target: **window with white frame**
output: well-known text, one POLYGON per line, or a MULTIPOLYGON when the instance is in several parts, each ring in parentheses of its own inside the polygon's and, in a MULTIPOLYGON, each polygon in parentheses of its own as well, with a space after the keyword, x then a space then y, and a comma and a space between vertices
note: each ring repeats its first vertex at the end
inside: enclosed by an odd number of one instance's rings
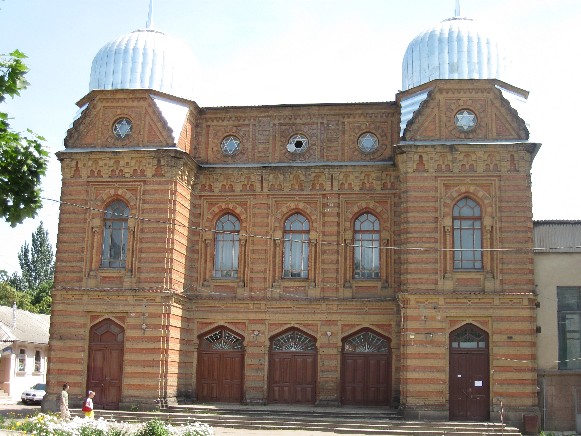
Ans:
POLYGON ((465 197, 458 201, 453 208, 453 231, 454 259, 454 269, 459 270, 481 270, 483 266, 482 263, 482 219, 480 206, 472 199, 465 197))
POLYGON ((558 351, 559 355, 558 364, 558 368, 563 370, 574 369, 581 369, 581 287, 557 287, 558 325, 558 351))
POLYGON ((380 230, 379 221, 373 214, 365 213, 358 217, 354 224, 354 279, 375 279, 380 277, 380 264, 379 260, 380 252, 379 248, 380 236, 380 230))
POLYGON ((128 228, 129 208, 123 201, 117 200, 109 205, 105 210, 104 219, 103 240, 101 266, 105 268, 125 268, 126 262, 127 243, 128 237, 128 228))
POLYGON ((238 278, 239 241, 240 225, 239 221, 233 214, 225 214, 216 222, 215 246, 214 277, 219 278, 238 278))
POLYGON ((299 213, 295 213, 286 220, 284 227, 283 278, 308 278, 309 242, 309 220, 299 213))
POLYGON ((42 368, 41 361, 41 352, 38 350, 35 351, 34 366, 34 372, 41 372, 42 368))
POLYGON ((25 349, 21 349, 19 350, 18 359, 18 371, 20 372, 24 372, 26 369, 26 351, 25 349))

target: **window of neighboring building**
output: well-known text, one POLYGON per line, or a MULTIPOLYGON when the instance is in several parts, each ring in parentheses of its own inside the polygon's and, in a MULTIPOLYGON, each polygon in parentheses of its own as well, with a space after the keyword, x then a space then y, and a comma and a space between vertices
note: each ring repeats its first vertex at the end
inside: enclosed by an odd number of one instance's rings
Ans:
POLYGON ((238 277, 239 241, 240 224, 239 220, 232 214, 226 214, 219 219, 216 224, 214 267, 214 277, 219 278, 234 278, 238 277))
POLYGON ((581 287, 557 287, 558 313, 558 349, 559 355, 558 369, 581 369, 581 287))
POLYGON ((359 279, 374 279, 380 277, 379 249, 380 235, 380 228, 379 221, 373 214, 365 213, 358 217, 354 224, 354 278, 359 279))
POLYGON ((24 372, 26 369, 26 353, 25 349, 21 349, 19 350, 18 361, 18 371, 20 372, 24 372))
POLYGON ((285 221, 284 229, 283 278, 308 278, 309 237, 309 221, 302 215, 296 212, 285 221))
POLYGON ((473 200, 466 197, 457 202, 454 206, 453 211, 453 236, 454 258, 454 269, 466 269, 477 270, 482 269, 482 219, 480 206, 473 200))
POLYGON ((102 254, 101 266, 105 268, 124 268, 126 264, 126 259, 128 232, 128 226, 129 208, 123 201, 117 200, 110 204, 106 209, 104 217, 104 228, 102 254))
POLYGON ((41 352, 38 350, 35 351, 34 367, 34 371, 37 372, 41 372, 41 352))

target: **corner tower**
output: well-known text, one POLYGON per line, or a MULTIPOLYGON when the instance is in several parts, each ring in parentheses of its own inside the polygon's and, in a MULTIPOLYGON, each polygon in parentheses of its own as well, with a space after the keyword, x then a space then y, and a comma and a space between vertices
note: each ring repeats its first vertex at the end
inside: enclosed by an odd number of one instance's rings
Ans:
POLYGON ((402 360, 401 387, 406 416, 417 419, 496 420, 498 411, 503 408, 505 421, 522 427, 524 413, 538 415, 536 385, 536 335, 532 240, 532 202, 530 179, 532 161, 540 145, 529 141, 528 127, 519 111, 528 96, 527 92, 503 81, 509 61, 494 35, 476 22, 458 15, 421 33, 409 43, 402 65, 402 91, 396 96, 401 108, 400 131, 396 162, 400 174, 402 263, 401 288, 398 298, 402 312, 402 360))

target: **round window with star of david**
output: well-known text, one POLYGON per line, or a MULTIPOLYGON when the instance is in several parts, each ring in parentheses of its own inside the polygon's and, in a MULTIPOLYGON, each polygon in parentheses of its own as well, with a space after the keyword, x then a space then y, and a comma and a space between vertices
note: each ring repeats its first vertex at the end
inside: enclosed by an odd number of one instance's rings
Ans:
POLYGON ((378 146, 378 139, 376 135, 370 132, 366 132, 359 137, 358 142, 358 146, 362 152, 366 153, 370 153, 376 150, 378 146))
POLYGON ((474 129, 477 125, 478 120, 474 112, 467 109, 462 109, 456 113, 454 118, 454 122, 457 128, 462 132, 468 132, 474 129))
POLYGON ((132 121, 127 118, 120 118, 114 122, 113 127, 113 133, 118 139, 123 139, 130 135, 132 130, 132 121))
POLYGON ((222 140, 221 145, 221 149, 224 154, 228 156, 234 155, 239 151, 241 140, 235 136, 228 136, 222 140))

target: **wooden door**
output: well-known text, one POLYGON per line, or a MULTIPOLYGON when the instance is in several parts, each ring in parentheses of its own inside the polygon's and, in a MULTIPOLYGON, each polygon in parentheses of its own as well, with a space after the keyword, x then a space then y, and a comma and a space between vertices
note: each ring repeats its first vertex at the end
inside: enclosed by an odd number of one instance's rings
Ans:
POLYGON ((316 400, 316 349, 314 339, 294 329, 274 338, 271 342, 271 348, 269 362, 269 394, 268 399, 269 403, 304 404, 314 404, 316 400))
POLYGON ((201 337, 200 351, 198 355, 197 384, 198 400, 208 402, 241 402, 243 398, 243 379, 244 355, 243 338, 223 328, 220 328, 201 337))
POLYGON ((488 336, 486 332, 471 324, 467 324, 451 333, 450 338, 449 388, 450 420, 488 421, 490 416, 490 404, 488 336))
POLYGON ((91 328, 89 342, 89 357, 87 373, 87 389, 96 392, 93 401, 95 408, 106 409, 118 409, 122 391, 124 340, 124 329, 111 319, 105 319, 91 328))
POLYGON ((390 345, 388 340, 371 331, 362 331, 345 340, 343 346, 341 376, 342 387, 341 392, 341 403, 347 405, 365 405, 372 406, 389 405, 391 400, 391 364, 390 345))

